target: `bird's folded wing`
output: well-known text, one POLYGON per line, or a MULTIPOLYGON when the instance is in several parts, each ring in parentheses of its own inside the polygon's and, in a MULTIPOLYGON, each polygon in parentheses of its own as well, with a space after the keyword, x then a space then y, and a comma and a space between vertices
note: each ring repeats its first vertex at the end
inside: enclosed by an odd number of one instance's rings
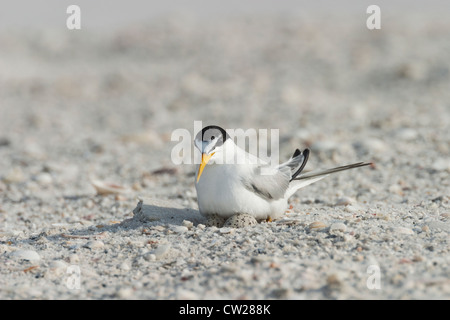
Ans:
POLYGON ((262 198, 268 201, 279 200, 277 199, 283 198, 289 186, 290 176, 291 176, 289 167, 278 168, 274 170, 271 174, 260 174, 263 172, 259 166, 252 173, 245 177, 242 177, 241 181, 245 187, 250 191, 253 192, 262 198))

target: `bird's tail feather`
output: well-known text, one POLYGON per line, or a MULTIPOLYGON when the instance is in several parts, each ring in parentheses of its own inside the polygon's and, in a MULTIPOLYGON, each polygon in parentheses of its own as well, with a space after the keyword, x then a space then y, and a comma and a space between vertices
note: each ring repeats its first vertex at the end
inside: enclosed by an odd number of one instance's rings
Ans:
POLYGON ((364 162, 360 162, 348 165, 333 168, 320 171, 314 171, 301 174, 294 179, 295 180, 307 180, 318 177, 325 176, 329 174, 342 171, 360 167, 370 165, 373 163, 364 162))
POLYGON ((360 162, 352 164, 324 170, 320 171, 314 171, 301 174, 294 179, 290 183, 289 188, 286 193, 287 198, 293 195, 297 190, 320 180, 333 173, 364 166, 370 165, 373 163, 360 162))

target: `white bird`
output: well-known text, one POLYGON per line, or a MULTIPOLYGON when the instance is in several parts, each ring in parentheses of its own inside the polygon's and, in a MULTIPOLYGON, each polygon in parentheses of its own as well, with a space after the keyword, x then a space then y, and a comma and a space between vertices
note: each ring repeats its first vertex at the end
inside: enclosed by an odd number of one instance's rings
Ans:
POLYGON ((198 133, 194 141, 195 145, 202 154, 201 164, 197 167, 196 182, 197 200, 200 213, 205 216, 217 216, 225 219, 238 214, 247 214, 252 216, 257 220, 271 220, 279 218, 286 211, 288 204, 288 199, 299 189, 322 179, 332 173, 368 165, 372 163, 361 162, 325 170, 301 174, 307 162, 310 151, 306 149, 302 152, 297 149, 289 160, 276 167, 270 167, 271 174, 261 174, 267 163, 248 153, 244 150, 237 146, 225 130, 217 126, 207 126, 198 133), (235 161, 225 161, 230 159, 235 161))

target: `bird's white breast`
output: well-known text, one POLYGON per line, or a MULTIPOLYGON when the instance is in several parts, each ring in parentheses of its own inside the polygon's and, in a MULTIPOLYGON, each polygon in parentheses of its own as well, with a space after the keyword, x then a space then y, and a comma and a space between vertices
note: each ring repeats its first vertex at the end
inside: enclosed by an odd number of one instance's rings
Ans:
POLYGON ((196 186, 199 209, 203 215, 211 215, 216 214, 223 217, 228 217, 240 213, 246 213, 252 215, 257 219, 267 219, 268 217, 275 218, 281 215, 285 210, 287 206, 287 202, 284 198, 274 201, 268 201, 244 187, 241 179, 247 175, 252 168, 249 165, 207 164, 196 186))

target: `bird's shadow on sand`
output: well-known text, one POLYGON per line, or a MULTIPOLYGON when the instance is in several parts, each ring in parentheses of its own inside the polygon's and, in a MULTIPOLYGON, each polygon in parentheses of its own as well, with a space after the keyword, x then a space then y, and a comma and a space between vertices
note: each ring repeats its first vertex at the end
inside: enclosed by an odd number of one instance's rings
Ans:
POLYGON ((48 240, 58 242, 62 240, 79 239, 100 239, 104 237, 109 233, 113 233, 142 228, 144 230, 153 226, 179 226, 183 225, 183 221, 188 221, 194 225, 203 224, 206 222, 206 218, 201 215, 198 210, 190 208, 186 208, 179 206, 175 203, 159 200, 151 201, 151 204, 144 204, 141 199, 133 211, 133 217, 114 224, 90 226, 83 228, 73 228, 66 231, 50 235, 45 232, 38 235, 33 235, 23 241, 26 242, 33 242, 44 236, 48 240))
POLYGON ((135 225, 139 226, 144 224, 148 226, 155 225, 183 225, 184 220, 191 222, 195 225, 206 222, 206 218, 200 214, 198 210, 190 208, 186 208, 167 203, 162 204, 161 202, 149 204, 144 204, 143 201, 139 201, 136 207, 133 211, 133 218, 125 220, 120 224, 124 227, 130 226, 133 229, 135 225))

